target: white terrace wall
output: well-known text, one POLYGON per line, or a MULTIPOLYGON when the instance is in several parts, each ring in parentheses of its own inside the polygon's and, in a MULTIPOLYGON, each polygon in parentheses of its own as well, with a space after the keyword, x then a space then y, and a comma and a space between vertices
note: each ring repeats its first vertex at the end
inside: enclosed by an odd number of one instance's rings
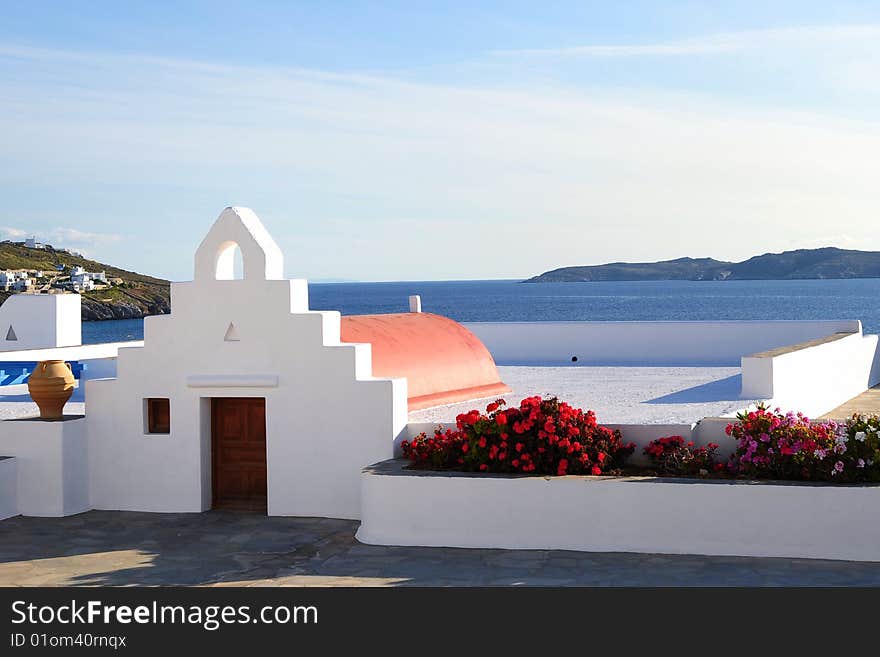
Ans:
MULTIPOLYGON (((13 457, 16 470, 17 513, 30 516, 64 516, 82 512, 91 509, 89 498, 86 422, 81 417, 57 422, 45 422, 35 419, 7 420, 0 422, 0 455, 13 457)), ((8 461, 0 461, 1 466, 8 461)))
POLYGON ((365 465, 391 456, 395 439, 406 425, 406 380, 372 378, 369 345, 341 344, 339 312, 309 312, 306 281, 281 280, 280 254, 254 214, 245 208, 226 209, 196 253, 196 281, 172 284, 172 314, 146 318, 144 347, 119 350, 116 379, 86 381, 86 388, 92 506, 101 509, 198 512, 211 507, 211 397, 263 397, 266 405, 268 514, 360 518, 360 471, 365 465), (169 434, 148 434, 145 429, 145 399, 155 397, 170 399, 171 429, 169 434), (243 280, 227 280, 231 274, 230 246, 240 246, 245 267, 243 280))
POLYGON ((79 345, 81 341, 81 299, 79 294, 55 294, 51 295, 17 294, 8 298, 0 307, 0 351, 31 349, 79 345))
POLYGON ((880 382, 880 352, 877 335, 854 334, 838 339, 776 355, 756 354, 742 357, 742 389, 744 398, 769 399, 768 404, 778 406, 785 410, 800 411, 811 417, 817 417, 830 411, 880 382))
POLYGON ((17 485, 16 462, 15 458, 0 456, 0 520, 14 516, 19 514, 17 502, 17 485))
POLYGON ((658 322, 485 322, 465 323, 466 327, 481 339, 499 365, 555 365, 572 364, 572 357, 577 357, 577 364, 617 365, 739 365, 743 355, 819 338, 840 332, 861 332, 860 321, 716 321, 658 322))
POLYGON ((401 470, 401 462, 379 463, 363 471, 363 519, 356 538, 367 544, 524 549, 560 549, 606 552, 667 553, 880 561, 880 486, 827 486, 798 483, 611 477, 524 477, 401 470))

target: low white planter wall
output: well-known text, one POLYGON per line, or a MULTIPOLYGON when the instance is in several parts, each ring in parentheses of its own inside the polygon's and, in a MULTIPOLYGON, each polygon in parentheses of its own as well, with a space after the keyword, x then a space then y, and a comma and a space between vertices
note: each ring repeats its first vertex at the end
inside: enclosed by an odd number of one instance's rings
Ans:
POLYGON ((577 357, 577 364, 626 365, 739 365, 740 358, 744 355, 819 338, 841 332, 861 332, 861 323, 856 320, 838 321, 754 321, 582 322, 485 322, 465 323, 466 327, 481 339, 499 365, 572 365, 572 357, 577 357))
POLYGON ((745 398, 768 399, 771 406, 776 405, 786 410, 800 411, 811 417, 819 416, 835 408, 880 382, 880 355, 877 335, 857 334, 779 354, 754 354, 742 358, 742 393, 745 398))
POLYGON ((16 465, 15 458, 0 456, 0 520, 18 515, 17 500, 17 488, 16 465))
POLYGON ((17 472, 17 487, 18 513, 29 516, 65 516, 90 510, 89 497, 88 464, 85 419, 80 417, 56 422, 46 422, 35 419, 17 420, 7 420, 0 422, 0 455, 13 456, 17 472))
POLYGON ((880 561, 880 486, 844 486, 690 480, 567 476, 549 478, 406 471, 400 460, 383 462, 364 470, 362 481, 362 523, 356 538, 367 544, 523 549, 557 549, 587 551, 692 554, 880 561))
POLYGON ((621 431, 623 443, 635 442, 635 450, 627 462, 636 465, 647 465, 650 461, 643 453, 643 448, 652 441, 662 437, 675 436, 680 436, 686 441, 692 440, 693 424, 606 424, 602 424, 608 428, 621 431))

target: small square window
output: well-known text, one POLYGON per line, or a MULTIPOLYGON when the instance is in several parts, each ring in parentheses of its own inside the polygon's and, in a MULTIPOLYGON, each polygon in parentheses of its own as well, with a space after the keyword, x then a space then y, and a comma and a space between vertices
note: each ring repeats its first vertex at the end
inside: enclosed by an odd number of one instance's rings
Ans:
POLYGON ((153 434, 166 434, 170 433, 170 400, 166 398, 150 398, 146 400, 147 424, 147 432, 153 434))

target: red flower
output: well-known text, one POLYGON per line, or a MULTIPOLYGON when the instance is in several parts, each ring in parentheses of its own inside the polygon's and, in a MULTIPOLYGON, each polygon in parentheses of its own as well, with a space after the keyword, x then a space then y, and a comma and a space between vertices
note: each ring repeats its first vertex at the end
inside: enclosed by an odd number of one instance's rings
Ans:
POLYGON ((594 413, 575 409, 555 398, 544 399, 534 396, 524 399, 517 407, 503 409, 504 401, 500 399, 487 405, 485 415, 475 409, 456 417, 456 428, 436 430, 433 436, 420 435, 401 444, 401 451, 416 467, 488 472, 515 472, 545 474, 588 474, 592 465, 604 462, 604 467, 613 462, 620 462, 634 447, 622 444, 620 433, 597 425, 594 413), (509 436, 516 436, 511 444, 509 436))

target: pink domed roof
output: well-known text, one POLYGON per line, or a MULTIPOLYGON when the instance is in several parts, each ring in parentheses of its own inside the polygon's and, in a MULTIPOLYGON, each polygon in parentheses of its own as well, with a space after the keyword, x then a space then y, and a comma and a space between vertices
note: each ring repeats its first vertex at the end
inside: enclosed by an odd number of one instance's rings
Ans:
POLYGON ((408 382, 408 408, 412 410, 505 394, 511 391, 500 379, 494 360, 482 342, 470 331, 454 320, 434 314, 413 312, 410 313, 344 316, 341 323, 341 340, 348 343, 370 343, 372 347, 372 372, 375 377, 406 377, 408 382))

